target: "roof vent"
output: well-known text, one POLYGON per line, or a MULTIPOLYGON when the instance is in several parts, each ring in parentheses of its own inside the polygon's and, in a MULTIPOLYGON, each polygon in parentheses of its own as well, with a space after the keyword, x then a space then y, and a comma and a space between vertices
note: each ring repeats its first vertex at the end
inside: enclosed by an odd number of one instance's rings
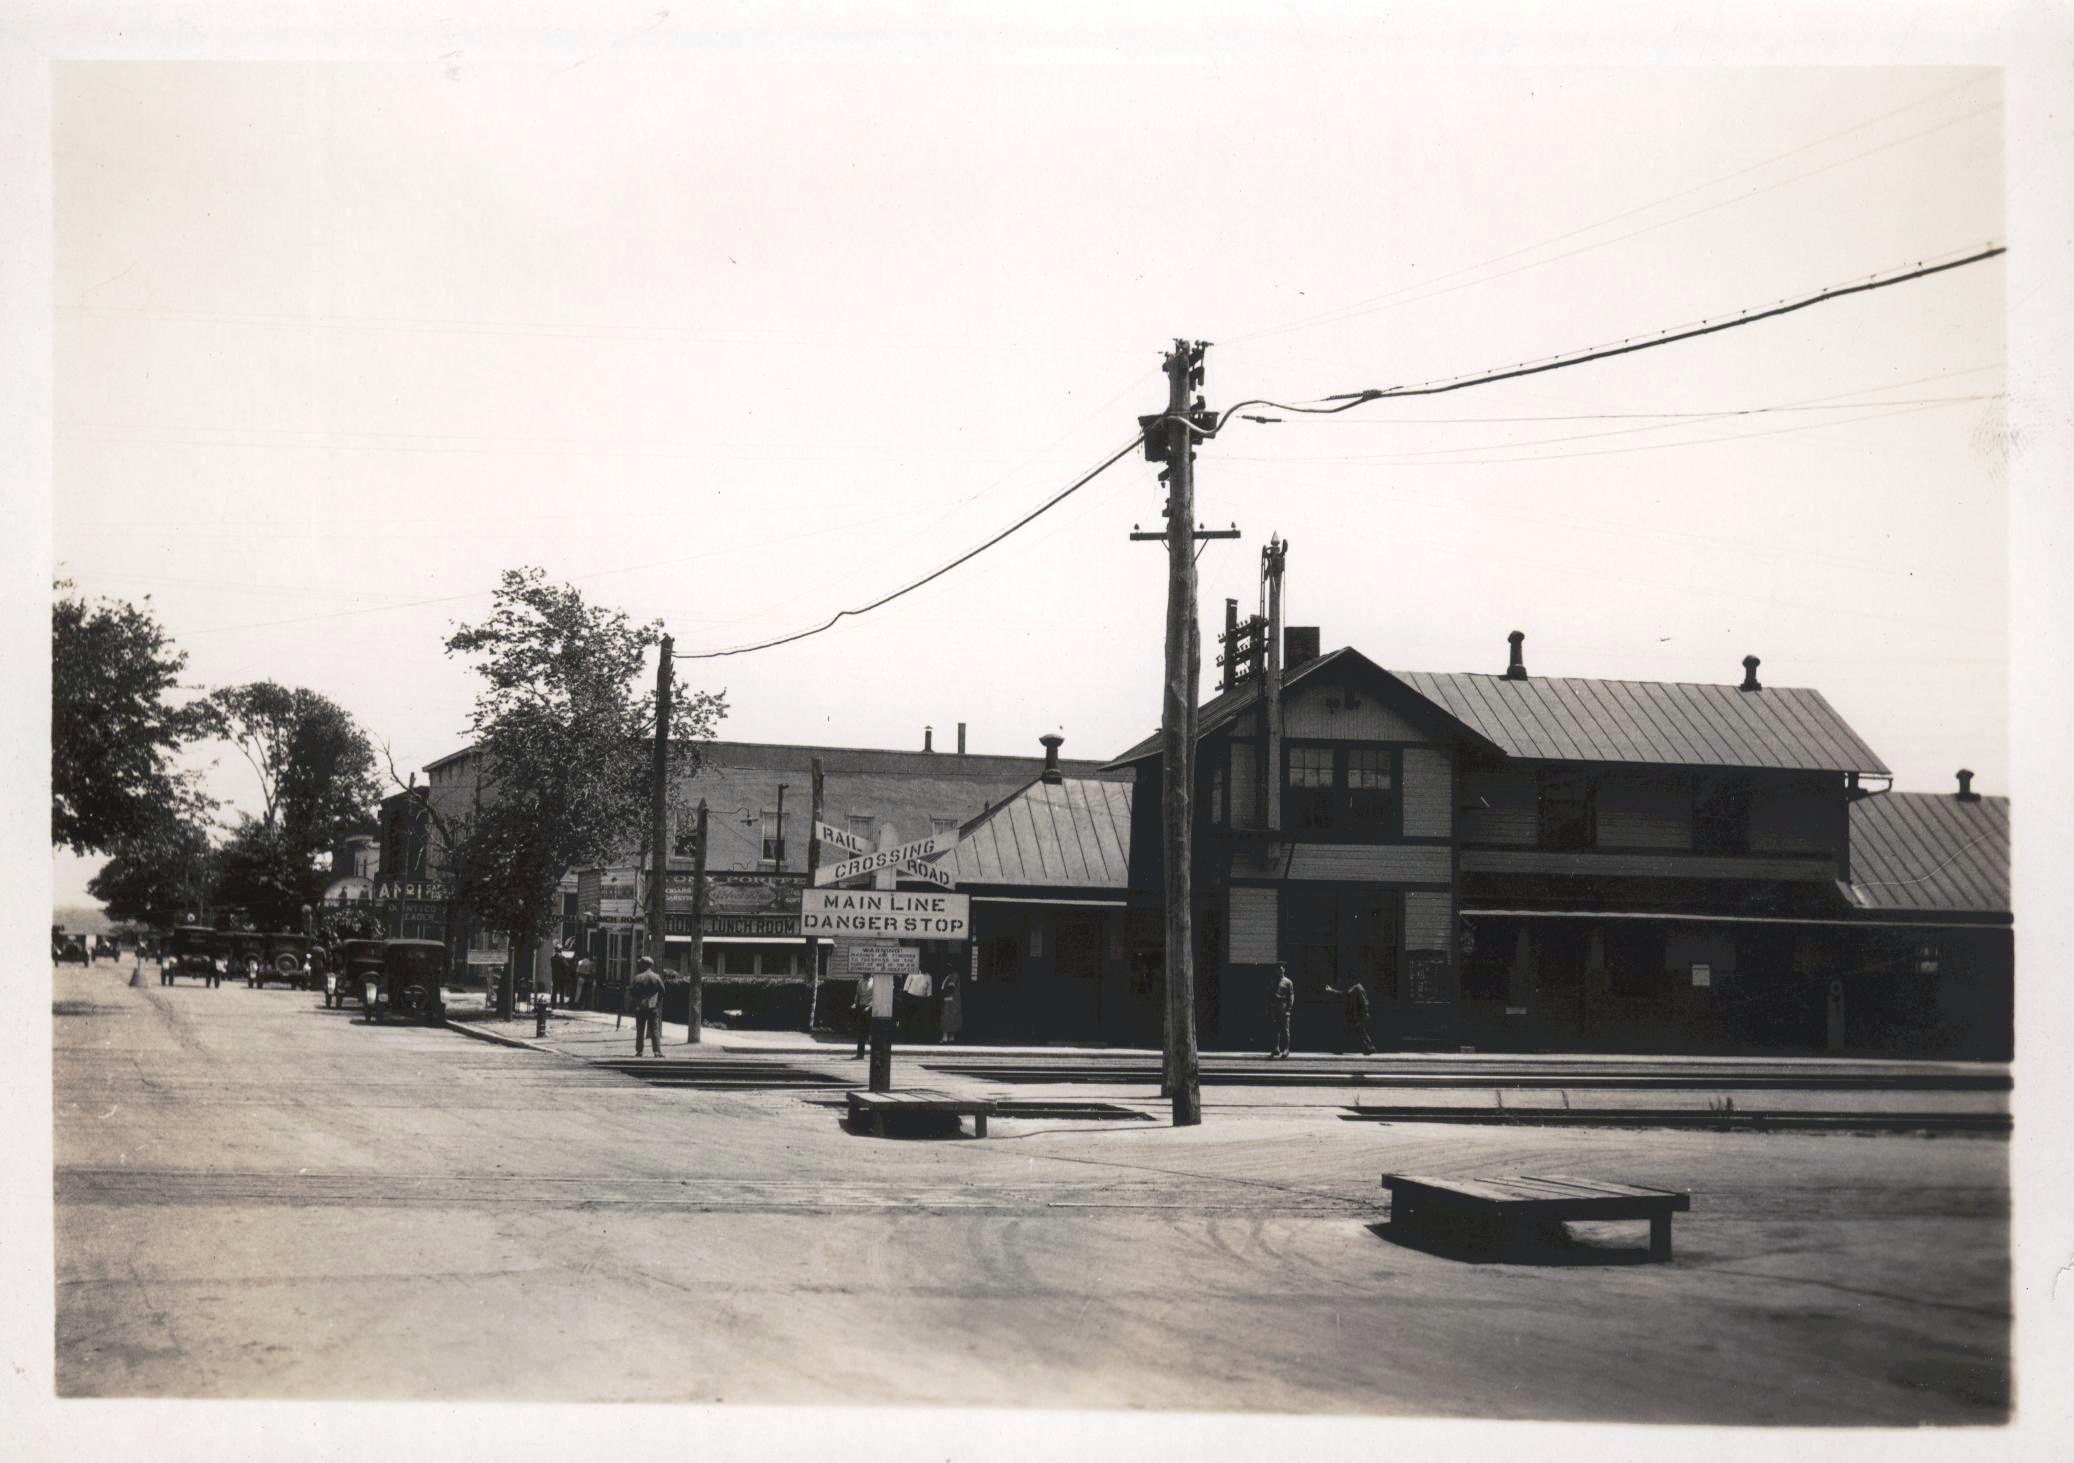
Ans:
POLYGON ((958 755, 962 756, 966 754, 966 740, 967 724, 961 720, 957 725, 957 742, 956 747, 958 755))
POLYGON ((1958 790, 1956 796, 1959 801, 1979 801, 1981 795, 1972 791, 1971 784, 1974 774, 1970 769, 1960 769, 1957 773, 1958 790))
POLYGON ((1063 782, 1063 777, 1059 763, 1059 749, 1063 742, 1063 737, 1057 734, 1046 734, 1039 739, 1045 750, 1045 761, 1041 781, 1050 784, 1059 784, 1063 782))
POLYGON ((926 753, 933 752, 933 726, 925 726, 924 743, 922 750, 926 753))
POLYGON ((1508 635, 1509 649, 1509 663, 1504 678, 1511 680, 1527 680, 1528 676, 1523 659, 1524 632, 1515 630, 1508 635))
POLYGON ((1763 690, 1756 674, 1761 661, 1756 655, 1747 655, 1743 658, 1744 678, 1738 689, 1745 692, 1754 692, 1763 690))
POLYGON ((1290 670, 1319 658, 1321 646, 1321 629, 1315 626, 1286 626, 1283 632, 1284 660, 1284 670, 1290 670))

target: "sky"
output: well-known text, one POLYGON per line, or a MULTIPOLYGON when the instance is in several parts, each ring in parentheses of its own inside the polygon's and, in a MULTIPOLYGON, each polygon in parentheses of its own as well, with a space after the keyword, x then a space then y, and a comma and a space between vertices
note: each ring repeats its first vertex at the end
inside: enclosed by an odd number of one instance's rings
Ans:
MULTIPOLYGON (((485 612, 501 570, 531 564, 673 634, 680 658, 786 635, 903 585, 997 532, 1118 450, 1166 400, 1159 358, 1176 335, 1205 339, 1211 407, 1433 381, 1714 319, 2004 241, 2003 78, 1992 68, 884 65, 728 60, 657 44, 536 58, 452 54, 409 64, 63 63, 51 73, 55 237, 52 528, 57 572, 91 595, 151 599, 200 690, 268 677, 335 698, 409 771, 465 745, 475 677, 442 641, 485 612)), ((1260 545, 1287 538, 1289 619, 1394 669, 1500 671, 1515 628, 1534 675, 1734 682, 1752 653, 1767 684, 1818 687, 1910 788, 2009 790, 2005 261, 1994 260, 1689 342, 1474 390, 1230 428, 1198 457, 1198 517, 1243 532, 1200 558, 1207 697, 1225 597, 1256 605, 1260 545)), ((1161 523, 1156 468, 1134 453, 999 547, 886 609, 783 649, 683 663, 690 685, 728 692, 725 738, 911 748, 964 722, 979 753, 1113 755, 1158 724, 1165 555, 1128 534, 1161 523)), ((251 774, 225 747, 198 751, 216 796, 255 809, 251 774)), ((55 856, 55 898, 77 900, 98 860, 55 856)))

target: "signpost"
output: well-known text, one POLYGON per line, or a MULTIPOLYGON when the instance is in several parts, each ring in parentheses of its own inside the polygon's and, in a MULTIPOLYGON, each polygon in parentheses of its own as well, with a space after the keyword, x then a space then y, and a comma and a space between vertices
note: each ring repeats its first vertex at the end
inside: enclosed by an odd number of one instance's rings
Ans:
POLYGON ((806 935, 843 939, 870 937, 922 940, 965 940, 970 934, 970 897, 965 895, 911 891, 810 889, 802 891, 800 931, 806 935))

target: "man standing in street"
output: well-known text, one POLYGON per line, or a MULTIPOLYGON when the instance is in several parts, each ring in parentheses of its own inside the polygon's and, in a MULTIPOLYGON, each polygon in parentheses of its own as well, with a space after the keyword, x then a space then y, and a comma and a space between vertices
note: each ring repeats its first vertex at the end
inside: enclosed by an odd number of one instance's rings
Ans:
POLYGON ((652 957, 645 955, 639 959, 637 972, 631 983, 629 994, 636 1018, 636 1057, 642 1056, 642 1038, 645 1030, 654 1057, 661 1057, 659 1036, 660 1004, 664 989, 664 982, 656 970, 652 957))
POLYGON ((1284 965, 1277 964, 1275 968, 1276 978, 1271 991, 1270 1002, 1275 1047, 1268 1053, 1269 1058, 1285 1058, 1290 1054, 1292 1013, 1295 1002, 1295 989, 1284 965))
POLYGON ((1350 978, 1348 986, 1342 989, 1327 986, 1327 993, 1344 997, 1345 1003, 1345 1045, 1358 1044, 1364 1055, 1374 1055, 1376 1050, 1368 1028, 1370 1008, 1369 996, 1358 974, 1350 978))

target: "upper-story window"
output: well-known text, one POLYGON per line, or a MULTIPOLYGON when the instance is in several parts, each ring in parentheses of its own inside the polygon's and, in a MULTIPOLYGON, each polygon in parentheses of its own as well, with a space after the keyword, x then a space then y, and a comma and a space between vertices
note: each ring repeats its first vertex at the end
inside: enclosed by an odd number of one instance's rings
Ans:
POLYGON ((784 848, 778 816, 775 810, 765 809, 762 815, 761 860, 775 866, 783 865, 784 848))
POLYGON ((1226 823, 1228 810, 1227 806, 1228 768, 1221 762, 1212 768, 1210 775, 1208 801, 1209 818, 1212 826, 1221 827, 1226 823))
POLYGON ((697 849, 697 823, 695 816, 678 819, 673 829, 671 844, 671 857, 681 859, 695 859, 697 849))
POLYGON ((1293 829, 1325 829, 1333 826, 1336 783, 1334 749, 1327 747, 1291 746, 1288 751, 1288 783, 1284 821, 1293 829))
POLYGON ((1702 777, 1696 790, 1694 806, 1694 847, 1699 853, 1722 854, 1743 854, 1750 850, 1750 786, 1747 778, 1727 775, 1702 777))
POLYGON ((1397 788, 1394 750, 1384 747, 1341 747, 1291 744, 1288 749, 1288 770, 1284 804, 1284 824, 1292 830, 1331 830, 1373 834, 1386 833, 1395 826, 1397 788))
POLYGON ((931 832, 933 836, 956 835, 961 825, 957 818, 931 817, 931 832))
POLYGON ((850 814, 847 819, 847 831, 864 843, 867 849, 875 848, 877 821, 876 816, 864 814, 850 814))
POLYGON ((1596 845, 1596 804, 1594 779, 1588 775, 1560 769, 1547 769, 1541 773, 1537 801, 1539 846, 1551 849, 1586 849, 1596 845))
POLYGON ((1390 824, 1393 810, 1394 784, 1391 753, 1384 748, 1353 748, 1346 751, 1346 786, 1350 820, 1356 827, 1383 828, 1390 824))

